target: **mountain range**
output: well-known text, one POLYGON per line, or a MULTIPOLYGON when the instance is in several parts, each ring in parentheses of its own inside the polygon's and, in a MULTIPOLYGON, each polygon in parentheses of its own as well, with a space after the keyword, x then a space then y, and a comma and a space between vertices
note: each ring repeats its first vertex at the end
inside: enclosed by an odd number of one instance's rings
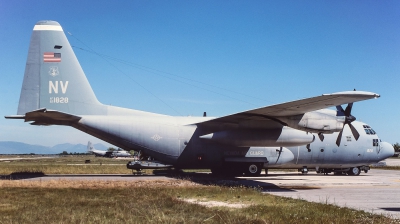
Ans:
MULTIPOLYGON (((79 144, 69 144, 71 143, 58 144, 52 147, 45 146, 39 145, 33 145, 20 142, 6 141, 0 141, 0 154, 28 154, 32 153, 37 154, 59 154, 66 150, 69 153, 87 153, 87 145, 79 144)), ((106 150, 109 148, 102 144, 98 143, 93 145, 95 149, 102 150, 106 150)))

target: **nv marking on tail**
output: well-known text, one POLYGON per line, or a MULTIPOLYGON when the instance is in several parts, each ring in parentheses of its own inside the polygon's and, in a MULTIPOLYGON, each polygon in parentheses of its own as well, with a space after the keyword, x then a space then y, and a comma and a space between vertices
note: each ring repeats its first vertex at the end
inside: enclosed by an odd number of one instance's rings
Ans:
POLYGON ((55 95, 56 94, 58 94, 59 87, 58 89, 59 85, 61 88, 62 93, 65 94, 67 90, 69 82, 70 81, 65 81, 65 83, 62 81, 59 82, 57 81, 56 80, 54 84, 53 81, 49 81, 49 94, 52 94, 54 90, 55 95))

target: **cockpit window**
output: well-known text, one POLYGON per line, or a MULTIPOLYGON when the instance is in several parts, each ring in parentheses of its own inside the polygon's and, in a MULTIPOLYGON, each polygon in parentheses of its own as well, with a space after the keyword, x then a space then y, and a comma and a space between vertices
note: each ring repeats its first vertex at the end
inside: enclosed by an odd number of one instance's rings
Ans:
POLYGON ((364 129, 366 133, 366 134, 371 135, 375 135, 376 133, 374 130, 367 125, 363 125, 364 129))

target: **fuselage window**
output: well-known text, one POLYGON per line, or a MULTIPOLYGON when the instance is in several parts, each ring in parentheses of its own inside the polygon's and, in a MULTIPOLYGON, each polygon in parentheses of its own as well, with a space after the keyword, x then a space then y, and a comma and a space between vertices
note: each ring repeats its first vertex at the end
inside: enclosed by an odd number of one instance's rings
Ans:
POLYGON ((373 139, 373 146, 379 146, 379 139, 373 139))

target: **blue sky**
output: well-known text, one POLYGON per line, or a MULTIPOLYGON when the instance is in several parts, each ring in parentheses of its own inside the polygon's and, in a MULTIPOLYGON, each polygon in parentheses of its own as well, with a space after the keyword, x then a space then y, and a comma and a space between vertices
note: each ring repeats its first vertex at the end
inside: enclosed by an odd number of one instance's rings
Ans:
MULTIPOLYGON (((400 1, 95 1, 0 1, 0 73, 2 78, 0 82, 0 112, 2 116, 16 114, 31 32, 35 23, 40 20, 54 20, 59 22, 65 31, 72 34, 67 36, 98 98, 101 103, 171 115, 201 116, 204 110, 210 116, 221 116, 258 107, 329 93, 356 89, 380 93, 382 98, 356 103, 353 108, 353 115, 372 126, 382 139, 391 143, 400 142, 399 98, 400 70, 400 1), (105 56, 99 56, 89 52, 90 49, 105 56)), ((32 126, 19 120, 0 119, 0 141, 14 141, 51 146, 65 142, 86 144, 88 140, 96 143, 101 141, 68 127, 42 127, 32 126)))

